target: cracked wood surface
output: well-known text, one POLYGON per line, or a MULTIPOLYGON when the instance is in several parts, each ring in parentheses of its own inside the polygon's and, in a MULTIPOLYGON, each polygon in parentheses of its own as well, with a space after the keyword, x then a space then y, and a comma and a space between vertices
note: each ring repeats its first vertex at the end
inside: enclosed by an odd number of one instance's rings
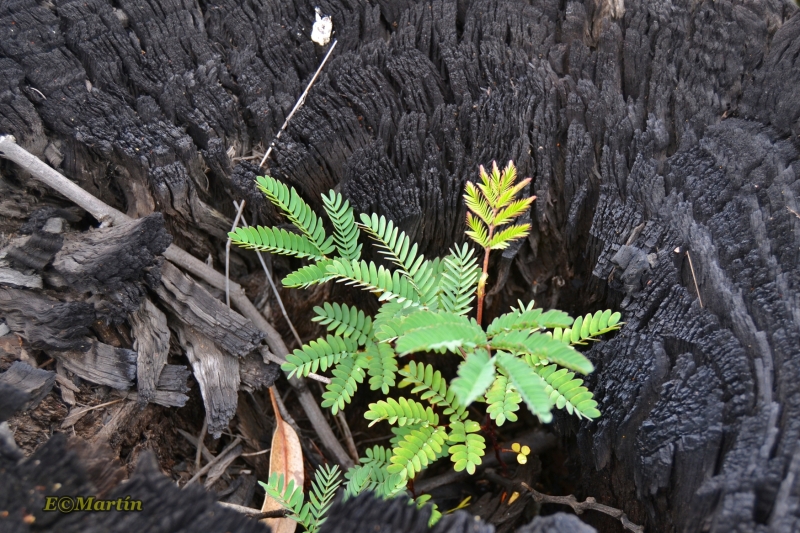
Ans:
MULTIPOLYGON (((268 161, 270 174, 294 186, 318 210, 320 194, 336 186, 358 211, 376 211, 395 220, 429 254, 438 254, 463 237, 461 191, 479 164, 514 159, 522 176, 533 176, 532 234, 515 255, 493 265, 492 279, 506 279, 494 292, 486 313, 497 313, 520 297, 578 312, 619 306, 627 323, 620 334, 588 352, 598 370, 590 378, 604 416, 594 425, 558 420, 564 433, 579 429, 573 452, 580 458, 583 494, 620 508, 649 531, 791 531, 800 528, 800 256, 800 199, 798 137, 800 128, 800 16, 796 7, 781 0, 626 1, 367 2, 358 2, 327 2, 339 45, 268 161), (686 256, 675 248, 690 252, 703 305, 701 309, 686 256)), ((314 12, 290 0, 269 2, 148 0, 139 2, 13 0, 0 6, 0 24, 13 30, 0 37, 0 127, 107 203, 138 217, 159 210, 176 243, 203 259, 220 260, 234 199, 247 199, 246 219, 263 225, 283 222, 251 185, 257 166, 239 158, 270 142, 325 53, 308 39, 314 12)), ((234 279, 258 269, 254 258, 236 253, 230 262, 234 279)), ((0 200, 12 220, 28 219, 26 200, 0 200)), ((67 343, 76 338, 58 329, 52 338, 67 343)), ((286 272, 289 264, 274 260, 276 273, 286 272)))

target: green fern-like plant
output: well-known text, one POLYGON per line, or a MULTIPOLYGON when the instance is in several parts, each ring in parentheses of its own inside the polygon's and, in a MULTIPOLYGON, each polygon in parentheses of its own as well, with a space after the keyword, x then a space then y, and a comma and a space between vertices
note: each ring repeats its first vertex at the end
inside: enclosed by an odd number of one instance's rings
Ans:
POLYGON ((279 503, 283 507, 291 512, 288 517, 302 525, 308 533, 316 533, 326 519, 325 515, 330 508, 337 490, 343 481, 338 466, 323 465, 316 470, 307 502, 304 498, 302 487, 295 486, 293 479, 286 483, 283 475, 273 474, 267 483, 259 482, 267 494, 279 503))
POLYGON ((478 184, 468 183, 465 192, 467 236, 483 251, 482 265, 469 243, 454 247, 446 257, 426 259, 408 235, 383 216, 361 214, 357 223, 350 204, 334 191, 321 198, 334 233, 328 236, 322 222, 296 192, 270 177, 259 177, 256 184, 299 230, 294 234, 279 228, 238 229, 230 234, 232 241, 243 247, 297 257, 310 262, 282 279, 286 287, 304 288, 326 282, 341 283, 374 293, 381 307, 373 317, 352 306, 330 302, 315 308, 313 320, 326 327, 327 334, 295 350, 282 367, 293 375, 330 371, 332 375, 321 404, 336 413, 345 408, 367 376, 370 389, 382 391, 386 398, 370 404, 365 416, 371 425, 389 423, 393 434, 388 447, 373 446, 362 460, 345 474, 348 496, 368 489, 386 498, 404 494, 407 483, 436 460, 449 456, 455 470, 474 473, 485 455, 486 444, 481 425, 471 418, 467 406, 478 400, 486 403, 486 412, 497 426, 516 421, 522 403, 543 422, 550 422, 554 407, 588 420, 601 416, 594 398, 579 376, 593 372, 593 363, 575 348, 621 327, 620 314, 605 310, 574 319, 562 311, 536 309, 531 301, 497 317, 483 328, 483 307, 491 250, 503 250, 513 242, 528 235, 530 224, 514 222, 529 210, 535 197, 517 198, 531 180, 519 180, 512 162, 501 171, 495 163, 489 173, 481 166, 478 184), (425 352, 459 360, 458 375, 450 384, 433 365, 403 360, 406 356, 425 352), (362 259, 361 233, 370 238, 384 261, 376 262, 362 259), (408 391, 407 395, 389 396, 395 388, 408 391))

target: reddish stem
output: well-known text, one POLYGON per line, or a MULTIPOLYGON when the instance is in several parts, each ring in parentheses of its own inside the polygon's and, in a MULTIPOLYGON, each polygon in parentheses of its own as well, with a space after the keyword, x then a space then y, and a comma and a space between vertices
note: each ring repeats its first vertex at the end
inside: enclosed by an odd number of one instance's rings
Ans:
MULTIPOLYGON (((491 248, 486 246, 484 249, 485 254, 484 257, 482 273, 478 283, 477 294, 477 321, 478 325, 482 325, 483 306, 486 282, 488 278, 489 259, 491 248)), ((488 239, 490 242, 495 228, 493 225, 489 225, 488 239)))

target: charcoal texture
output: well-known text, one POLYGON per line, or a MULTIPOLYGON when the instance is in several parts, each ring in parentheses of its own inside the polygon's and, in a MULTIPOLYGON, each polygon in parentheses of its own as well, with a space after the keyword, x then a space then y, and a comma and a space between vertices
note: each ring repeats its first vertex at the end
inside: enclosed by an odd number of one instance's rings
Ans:
MULTIPOLYGON (((174 241, 202 259, 220 263, 233 216, 232 200, 247 200, 247 221, 272 224, 286 221, 253 190, 253 177, 266 172, 292 186, 319 211, 320 195, 335 187, 360 211, 374 211, 394 219, 430 257, 463 240, 463 184, 477 178, 477 166, 514 160, 521 176, 532 176, 531 236, 517 249, 492 261, 487 314, 502 312, 518 298, 579 313, 610 307, 623 311, 624 330, 587 352, 598 370, 589 377, 603 415, 597 422, 580 424, 559 415, 555 427, 571 440, 582 494, 622 509, 648 531, 787 532, 800 529, 800 187, 800 52, 800 14, 792 1, 772 0, 401 1, 321 1, 319 7, 332 16, 338 46, 261 170, 257 166, 327 51, 309 40, 315 5, 289 0, 146 0, 7 0, 0 5, 0 111, 0 127, 102 200, 138 218, 159 210, 174 241)), ((74 350, 96 309, 82 302, 61 302, 57 318, 25 331, 32 342, 74 350)), ((261 267, 250 255, 236 253, 230 265, 239 275, 261 267)), ((10 308, 8 324, 37 305, 13 307, 3 287, 0 305, 10 308)), ((0 208, 19 218, 19 204, 3 201, 0 208)), ((619 526, 590 516, 599 530, 619 526)), ((20 182, 25 174, 9 167, 0 168, 20 182)))

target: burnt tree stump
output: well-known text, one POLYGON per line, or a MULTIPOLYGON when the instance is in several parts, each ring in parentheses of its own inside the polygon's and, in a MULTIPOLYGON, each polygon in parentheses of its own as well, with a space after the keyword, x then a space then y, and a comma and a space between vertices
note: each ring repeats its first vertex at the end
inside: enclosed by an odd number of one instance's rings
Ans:
MULTIPOLYGON (((316 208, 329 188, 340 190, 360 212, 386 214, 433 256, 464 240, 462 190, 481 164, 514 160, 522 176, 533 176, 532 233, 525 243, 492 262, 489 315, 520 299, 580 314, 609 306, 623 311, 624 330, 588 353, 598 369, 589 379, 604 416, 590 425, 558 416, 555 426, 565 437, 580 475, 580 494, 620 508, 651 532, 800 531, 800 68, 800 14, 792 1, 776 0, 396 1, 323 2, 318 6, 333 19, 337 49, 272 153, 267 172, 294 187, 316 208)), ((0 7, 0 129, 90 192, 136 219, 160 212, 175 243, 219 267, 234 214, 231 201, 245 198, 247 222, 270 224, 282 221, 252 186, 259 160, 327 51, 309 40, 314 4, 284 0, 242 2, 238 0, 5 0, 0 7)), ((80 299, 56 304, 70 320, 37 323, 40 306, 54 298, 42 289, 69 245, 47 235, 44 223, 71 207, 8 163, 2 163, 1 231, 15 235, 27 221, 38 240, 0 265, 0 307, 8 327, 51 349, 91 351, 84 330, 100 311, 121 320, 141 294, 130 292, 100 308, 80 299), (24 309, 15 293, 30 294, 24 309)), ((251 255, 237 250, 230 261, 233 278, 241 278, 261 268, 251 255)), ((163 358, 142 366, 147 378, 145 398, 154 398, 163 358)), ((70 267, 59 275, 92 291, 91 270, 70 267)), ((239 337, 213 340, 252 346, 258 337, 241 324, 239 337)), ((218 418, 224 422, 236 398, 227 398, 218 418)), ((180 314, 180 292, 173 292, 174 305, 162 311, 180 314)), ((593 525, 611 530, 620 526, 596 518, 593 525)), ((273 266, 278 276, 288 264, 276 259, 273 266)), ((184 315, 186 331, 201 324, 184 315)))

